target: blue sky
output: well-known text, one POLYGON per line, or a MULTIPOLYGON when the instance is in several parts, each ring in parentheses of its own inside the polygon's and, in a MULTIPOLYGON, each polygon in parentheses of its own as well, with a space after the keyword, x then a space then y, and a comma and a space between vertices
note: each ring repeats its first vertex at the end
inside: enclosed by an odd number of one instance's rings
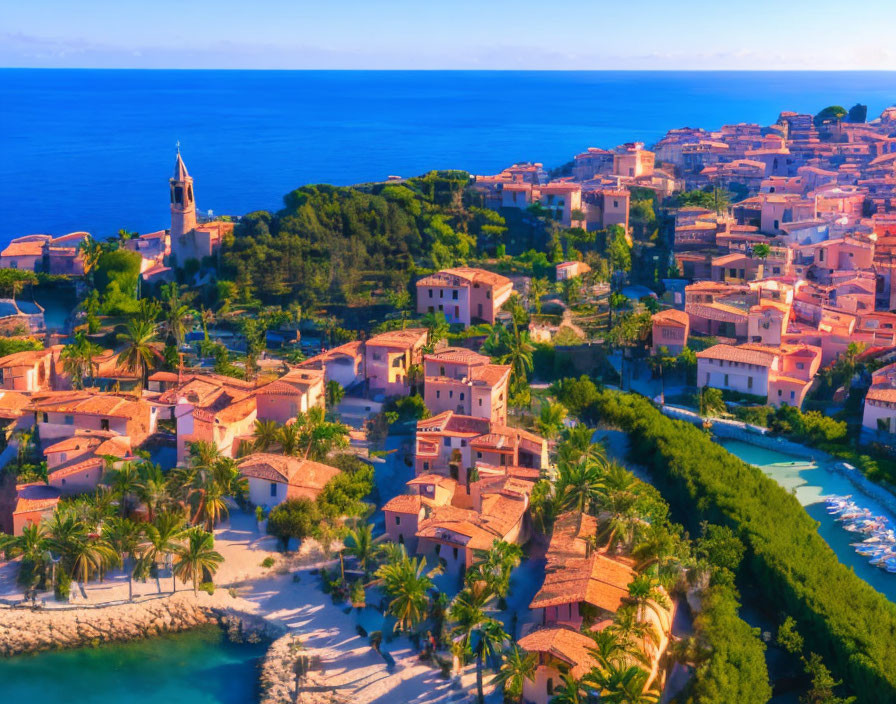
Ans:
POLYGON ((896 69, 896 46, 892 34, 896 21, 896 1, 866 0, 853 3, 830 0, 714 0, 642 0, 635 2, 596 0, 319 0, 78 0, 0 0, 0 67, 40 67, 436 69, 896 69))

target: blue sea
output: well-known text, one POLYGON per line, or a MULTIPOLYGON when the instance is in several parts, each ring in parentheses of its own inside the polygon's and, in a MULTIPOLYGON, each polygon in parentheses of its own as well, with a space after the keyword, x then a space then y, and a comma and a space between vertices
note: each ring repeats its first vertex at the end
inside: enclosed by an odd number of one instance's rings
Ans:
POLYGON ((733 122, 773 123, 781 110, 815 112, 830 104, 868 104, 870 118, 896 101, 896 72, 415 72, 92 70, 0 70, 0 245, 15 236, 38 232, 57 234, 83 229, 103 238, 122 228, 145 232, 168 226, 168 189, 177 140, 193 178, 199 208, 221 214, 280 208, 283 194, 305 183, 353 184, 394 175, 411 176, 436 168, 456 168, 491 174, 514 161, 527 160, 558 166, 589 146, 610 147, 629 140, 656 141, 667 129, 685 126, 717 127, 733 122))

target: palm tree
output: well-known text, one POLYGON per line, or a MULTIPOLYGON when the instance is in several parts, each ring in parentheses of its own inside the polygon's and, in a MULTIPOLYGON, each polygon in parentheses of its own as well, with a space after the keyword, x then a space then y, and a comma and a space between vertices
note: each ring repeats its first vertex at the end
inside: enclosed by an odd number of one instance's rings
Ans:
POLYGON ((528 372, 533 370, 533 356, 534 348, 529 340, 528 331, 520 331, 514 319, 513 324, 513 332, 509 341, 509 352, 500 358, 501 364, 511 364, 511 378, 515 387, 519 388, 526 383, 528 372))
POLYGON ((84 273, 88 279, 91 286, 95 286, 93 278, 96 266, 103 251, 102 245, 94 240, 91 236, 87 235, 79 244, 79 252, 82 258, 84 273))
MULTIPOLYGON (((102 534, 105 540, 118 556, 118 562, 124 566, 126 558, 132 561, 136 561, 137 548, 143 533, 143 528, 135 522, 126 518, 114 517, 103 523, 102 534)), ((129 601, 133 599, 133 568, 128 573, 129 601)))
POLYGON ((326 382, 325 392, 327 407, 332 408, 338 406, 345 394, 345 389, 335 380, 331 380, 326 382))
POLYGON ((118 354, 117 363, 123 365, 131 372, 139 371, 139 383, 138 388, 142 389, 145 385, 149 369, 155 360, 159 358, 159 353, 152 344, 156 337, 156 325, 147 321, 133 319, 129 322, 127 332, 119 336, 119 340, 125 343, 124 349, 118 354))
POLYGON ((487 325, 489 331, 482 345, 482 350, 491 355, 503 355, 509 347, 509 340, 510 334, 506 327, 499 323, 487 325))
POLYGON ((600 691, 600 701, 612 704, 655 704, 659 699, 658 693, 644 690, 649 676, 647 672, 638 666, 621 664, 611 662, 605 668, 595 668, 583 678, 586 684, 600 691))
MULTIPOLYGON (((152 566, 158 567, 160 563, 164 561, 179 549, 176 541, 182 536, 184 521, 182 517, 174 513, 162 513, 151 523, 146 524, 143 539, 138 546, 141 559, 147 567, 152 566)), ((156 578, 159 593, 161 593, 161 585, 157 574, 156 578)))
POLYGON ((505 598, 509 590, 511 572, 520 564, 523 554, 522 549, 519 545, 495 539, 490 549, 486 551, 474 550, 474 557, 477 561, 473 566, 468 574, 468 581, 483 581, 494 594, 501 598, 505 598))
POLYGON ((198 593, 198 586, 204 573, 213 576, 224 559, 222 555, 214 550, 214 538, 212 534, 196 526, 187 530, 182 536, 187 541, 176 552, 177 557, 174 568, 174 574, 186 583, 188 579, 192 580, 194 595, 198 593))
POLYGON ((350 428, 343 423, 327 421, 324 409, 320 407, 313 407, 305 413, 299 413, 294 423, 289 428, 289 432, 297 434, 295 452, 291 453, 287 451, 287 445, 291 444, 290 440, 281 433, 281 444, 284 450, 284 454, 300 454, 306 459, 320 461, 326 458, 332 450, 348 446, 350 428))
POLYGON ((669 599, 665 592, 655 579, 647 574, 640 574, 628 586, 628 600, 636 606, 643 621, 644 608, 648 608, 654 612, 658 620, 658 624, 662 624, 663 618, 668 616, 664 609, 669 607, 669 599))
POLYGON ((77 331, 75 335, 75 341, 71 344, 65 346, 60 355, 65 373, 71 377, 73 386, 77 389, 83 388, 84 380, 91 376, 92 362, 93 358, 102 352, 101 348, 89 341, 83 331, 77 331))
POLYGON ((72 578, 86 584, 93 573, 102 573, 110 566, 116 564, 118 556, 105 539, 85 536, 69 543, 65 556, 66 561, 70 564, 72 578))
POLYGON ((529 287, 529 304, 535 310, 536 314, 540 314, 542 309, 542 303, 541 298, 546 294, 548 287, 548 283, 546 279, 542 278, 532 278, 529 287))
POLYGON ((615 633, 619 644, 619 655, 638 662, 644 665, 649 665, 648 647, 652 644, 654 648, 660 644, 661 634, 653 623, 643 620, 639 608, 631 603, 621 605, 614 616, 613 625, 603 630, 615 633))
POLYGON ((585 457, 574 463, 563 462, 558 466, 559 474, 557 485, 557 494, 563 509, 576 511, 583 514, 588 512, 591 508, 597 505, 603 495, 604 481, 604 467, 592 459, 585 457))
POLYGON ((556 438, 563 428, 563 422, 567 416, 567 411, 563 404, 547 402, 541 406, 539 418, 536 421, 536 425, 542 436, 549 440, 556 438))
POLYGON ((424 354, 431 354, 435 349, 437 344, 446 337, 449 330, 449 326, 445 314, 440 312, 428 313, 423 317, 423 324, 427 330, 427 339, 425 344, 422 349, 424 354))
POLYGON ((514 643, 509 650, 505 652, 502 665, 499 671, 492 680, 492 684, 502 687, 506 700, 511 697, 520 703, 522 700, 525 681, 534 681, 537 667, 537 659, 536 654, 526 652, 514 643))
POLYGON ((496 665, 500 655, 510 638, 505 631, 501 622, 492 618, 487 618, 477 624, 471 633, 470 640, 471 648, 476 658, 476 675, 478 700, 479 704, 484 704, 483 679, 483 668, 486 663, 490 663, 493 670, 497 669, 496 665))
POLYGON ((118 497, 121 516, 127 515, 131 498, 138 495, 141 479, 139 468, 134 462, 125 461, 117 468, 109 468, 105 477, 105 481, 111 488, 114 496, 118 497))
POLYGON ((162 296, 165 303, 163 315, 163 327, 168 337, 174 341, 178 348, 184 344, 186 329, 186 322, 190 316, 190 308, 181 301, 176 282, 173 282, 162 287, 162 296))
MULTIPOLYGON (((26 524, 23 528, 20 536, 7 536, 0 534, 3 539, 3 550, 9 559, 22 555, 22 569, 26 564, 31 566, 31 570, 29 583, 33 585, 44 578, 47 563, 48 551, 51 547, 51 542, 44 524, 26 524)), ((20 578, 26 577, 21 572, 20 578)))
POLYGON ((391 600, 388 606, 388 612, 396 619, 395 630, 413 631, 425 618, 428 610, 428 592, 433 586, 432 580, 424 572, 426 565, 424 558, 410 558, 405 555, 393 563, 389 563, 380 567, 376 574, 383 582, 383 588, 391 600))
POLYGON ((366 575, 373 560, 377 552, 376 540, 373 535, 373 524, 366 523, 357 526, 349 530, 344 541, 344 552, 349 555, 354 557, 366 575))
POLYGON ((570 674, 561 675, 562 681, 562 685, 554 689, 554 695, 550 701, 550 704, 585 704, 586 700, 586 695, 583 690, 581 683, 570 674))
POLYGON ((139 468, 139 480, 135 488, 137 498, 147 507, 147 517, 150 522, 154 521, 156 514, 168 497, 166 478, 159 465, 144 461, 139 468))
POLYGON ((563 432, 563 439, 558 448, 558 464, 562 462, 571 463, 579 462, 583 458, 587 457, 601 465, 607 465, 606 450, 602 444, 593 442, 594 430, 583 424, 578 424, 567 428, 563 432))

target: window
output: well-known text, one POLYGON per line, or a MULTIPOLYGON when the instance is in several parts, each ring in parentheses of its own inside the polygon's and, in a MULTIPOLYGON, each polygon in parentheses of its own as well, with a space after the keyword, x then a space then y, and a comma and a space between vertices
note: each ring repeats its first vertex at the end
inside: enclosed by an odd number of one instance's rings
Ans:
POLYGON ((400 525, 401 517, 397 515, 395 517, 395 525, 400 525))
POLYGON ((65 415, 64 418, 64 424, 67 425, 73 425, 74 423, 74 419, 72 415, 65 415))
POLYGON ((553 678, 548 678, 547 681, 546 686, 548 696, 552 696, 554 691, 553 684, 553 678))
POLYGON ((433 298, 433 289, 429 288, 431 289, 428 289, 428 296, 429 298, 433 298))
POLYGON ((101 430, 108 431, 110 428, 110 424, 109 419, 102 418, 100 422, 101 430))
POLYGON ((748 389, 752 389, 753 387, 753 377, 751 376, 749 377, 748 378, 748 389))
POLYGON ((441 376, 445 376, 446 373, 445 368, 444 366, 440 366, 440 370, 439 375, 441 376))
POLYGON ((424 471, 428 471, 429 469, 429 463, 428 461, 423 463, 423 467, 424 471))
POLYGON ((777 393, 779 398, 782 397, 782 390, 780 389, 778 389, 777 393))
POLYGON ((618 208, 619 206, 618 200, 614 200, 613 202, 613 206, 614 208, 618 208))
POLYGON ((277 497, 278 490, 276 482, 271 482, 270 485, 270 496, 273 497, 277 497))
POLYGON ((465 400, 465 393, 461 391, 459 397, 461 401, 465 400))
POLYGON ((443 441, 444 446, 446 447, 450 447, 451 442, 449 437, 445 437, 443 441))
POLYGON ((478 402, 479 407, 482 407, 483 403, 483 401, 481 397, 480 399, 479 397, 478 402))
POLYGON ((458 557, 458 549, 459 548, 455 547, 453 549, 453 558, 456 560, 458 557))
POLYGON ((440 299, 444 297, 444 292, 445 291, 441 290, 439 292, 439 297, 440 299))
POLYGON ((726 374, 724 376, 724 385, 727 386, 729 385, 729 376, 730 375, 726 374))
POLYGON ((477 451, 477 459, 481 459, 483 455, 482 456, 482 452, 477 451))
POLYGON ((790 398, 792 402, 795 398, 795 391, 791 390, 790 393, 790 398))
POLYGON ((440 397, 440 390, 436 390, 436 398, 439 399, 440 397))
POLYGON ((449 390, 449 398, 453 398, 453 390, 449 390))
POLYGON ((42 421, 43 423, 47 423, 49 422, 47 413, 42 413, 42 421))
POLYGON ((458 291, 456 290, 452 290, 452 300, 458 300, 458 291))
POLYGON ((796 369, 802 370, 805 368, 805 364, 801 362, 796 363, 796 369))

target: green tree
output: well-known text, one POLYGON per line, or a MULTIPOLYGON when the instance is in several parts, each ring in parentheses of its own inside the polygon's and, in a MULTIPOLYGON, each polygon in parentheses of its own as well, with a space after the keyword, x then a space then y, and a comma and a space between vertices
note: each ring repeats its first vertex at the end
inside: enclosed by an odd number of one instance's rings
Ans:
POLYGON ((543 278, 534 277, 530 280, 529 289, 529 304, 537 314, 541 314, 542 306, 542 297, 548 292, 548 281, 543 278))
POLYGON ((137 548, 140 559, 140 567, 139 572, 144 574, 155 571, 158 590, 161 594, 161 585, 158 576, 158 568, 171 558, 177 551, 179 547, 177 542, 182 536, 185 521, 182 516, 172 512, 159 513, 152 522, 145 525, 142 539, 137 548))
POLYGON ((301 541, 315 534, 321 521, 320 513, 316 503, 306 498, 299 498, 295 499, 289 499, 277 505, 268 516, 267 527, 267 532, 279 539, 285 550, 291 538, 301 541))
POLYGON ((222 555, 214 549, 214 538, 212 534, 196 526, 186 531, 182 536, 185 540, 184 544, 177 549, 174 567, 175 575, 180 578, 182 582, 186 583, 188 579, 192 581, 194 596, 198 591, 198 586, 204 573, 213 576, 224 559, 222 555))
POLYGON ((64 347, 60 354, 61 359, 65 373, 71 377, 73 388, 80 389, 84 387, 84 381, 92 376, 92 360, 102 352, 101 348, 89 341, 83 331, 77 331, 74 337, 74 342, 64 347))
POLYGON ((701 416, 709 418, 717 416, 725 412, 726 407, 721 390, 711 387, 705 386, 701 391, 698 398, 699 412, 701 416))
POLYGON ((119 340, 124 343, 124 347, 117 357, 117 362, 132 372, 139 372, 138 387, 142 390, 145 386, 149 371, 155 362, 160 358, 160 354, 153 344, 156 339, 156 329, 154 324, 139 320, 131 320, 128 325, 127 332, 119 336, 119 340))
POLYGON ((326 404, 328 408, 334 408, 339 405, 345 394, 345 389, 335 380, 330 380, 326 382, 325 392, 326 396, 326 404))
POLYGON ((552 440, 557 437, 564 427, 564 421, 567 415, 566 407, 559 403, 555 403, 547 402, 541 405, 539 417, 536 421, 536 426, 540 434, 548 440, 552 440))
POLYGON ((256 419, 254 424, 253 441, 253 450, 259 452, 266 452, 273 446, 277 444, 280 436, 281 426, 276 421, 256 419))
POLYGON ((377 570, 376 575, 382 582, 384 591, 390 599, 387 610, 396 619, 395 630, 412 632, 425 620, 429 605, 428 591, 433 587, 432 579, 424 573, 426 565, 424 558, 410 558, 403 554, 397 561, 385 564, 377 570))
POLYGON ((505 701, 511 701, 522 702, 523 690, 526 681, 534 682, 537 665, 537 656, 533 653, 528 653, 514 643, 504 654, 502 664, 491 683, 500 687, 504 693, 505 701))

